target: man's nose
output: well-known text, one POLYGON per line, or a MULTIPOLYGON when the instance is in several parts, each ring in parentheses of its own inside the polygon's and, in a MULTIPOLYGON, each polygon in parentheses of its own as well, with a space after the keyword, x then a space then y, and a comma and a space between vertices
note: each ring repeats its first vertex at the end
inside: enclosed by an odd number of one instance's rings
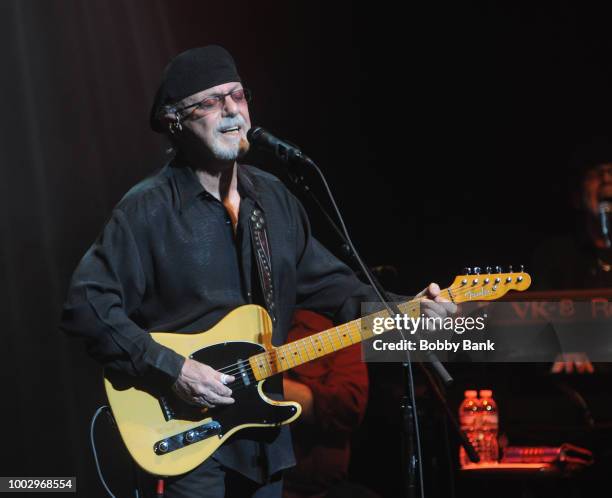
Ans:
POLYGON ((224 99, 224 103, 223 107, 224 115, 228 115, 232 116, 238 114, 239 108, 238 104, 234 101, 231 95, 227 95, 224 99))

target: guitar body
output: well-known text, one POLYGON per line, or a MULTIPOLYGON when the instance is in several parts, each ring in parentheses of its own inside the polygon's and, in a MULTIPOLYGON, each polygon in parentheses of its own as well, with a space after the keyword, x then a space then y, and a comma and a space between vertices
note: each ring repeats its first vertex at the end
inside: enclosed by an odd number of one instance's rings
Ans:
POLYGON ((174 476, 190 471, 213 454, 227 439, 241 429, 253 427, 274 427, 289 423, 298 418, 302 408, 298 403, 274 401, 266 396, 262 388, 265 381, 256 379, 248 359, 257 354, 270 350, 271 324, 269 316, 263 308, 255 305, 247 305, 235 309, 213 328, 202 333, 186 334, 156 332, 151 334, 154 340, 184 356, 189 357, 206 364, 217 370, 228 371, 228 366, 233 365, 231 372, 237 381, 232 385, 234 404, 209 410, 188 404, 178 399, 169 389, 163 390, 153 383, 105 371, 105 388, 111 408, 122 438, 130 454, 140 467, 151 474, 162 476, 174 476))

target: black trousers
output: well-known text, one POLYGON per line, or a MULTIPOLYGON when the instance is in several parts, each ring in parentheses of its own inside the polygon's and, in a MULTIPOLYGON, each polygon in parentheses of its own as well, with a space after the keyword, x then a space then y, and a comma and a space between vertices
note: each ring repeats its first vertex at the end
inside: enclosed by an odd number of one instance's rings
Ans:
MULTIPOLYGON (((223 466, 213 458, 209 459, 189 473, 179 476, 165 479, 165 489, 164 498, 281 498, 283 482, 281 473, 273 475, 268 483, 259 484, 234 471, 223 466)), ((157 479, 148 475, 142 477, 140 485, 144 497, 149 498, 155 497, 157 479)))

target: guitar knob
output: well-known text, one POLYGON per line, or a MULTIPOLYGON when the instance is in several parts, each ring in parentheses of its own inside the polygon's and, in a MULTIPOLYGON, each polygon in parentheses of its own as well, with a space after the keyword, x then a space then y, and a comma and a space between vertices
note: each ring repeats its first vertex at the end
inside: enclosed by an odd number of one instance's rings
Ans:
POLYGON ((185 435, 185 441, 188 443, 193 443, 195 440, 197 433, 196 435, 196 431, 192 430, 189 430, 185 435))
POLYGON ((477 267, 472 268, 475 275, 480 275, 481 271, 481 268, 477 266, 477 267))

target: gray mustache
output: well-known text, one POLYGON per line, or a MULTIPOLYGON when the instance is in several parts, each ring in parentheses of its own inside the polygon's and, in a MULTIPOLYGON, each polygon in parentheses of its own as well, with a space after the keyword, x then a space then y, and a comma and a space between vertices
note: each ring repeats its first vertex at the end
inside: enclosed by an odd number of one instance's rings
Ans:
POLYGON ((217 131, 220 132, 221 130, 235 126, 239 126, 244 128, 246 124, 244 118, 238 114, 237 116, 231 117, 222 118, 222 119, 217 128, 217 131))

